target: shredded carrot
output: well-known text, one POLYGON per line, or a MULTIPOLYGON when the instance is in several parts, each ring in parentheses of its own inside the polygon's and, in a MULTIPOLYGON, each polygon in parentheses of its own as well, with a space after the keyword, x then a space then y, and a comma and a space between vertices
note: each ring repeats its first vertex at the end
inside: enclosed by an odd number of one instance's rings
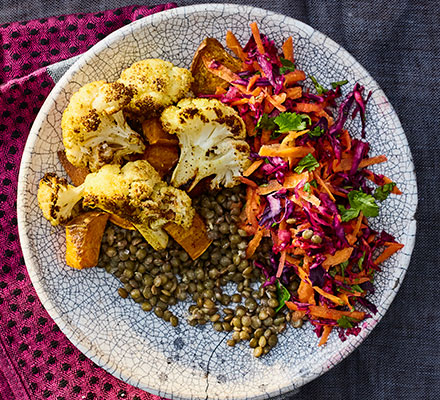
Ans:
POLYGON ((251 31, 257 46, 258 51, 260 54, 264 54, 265 52, 265 50, 261 39, 259 30, 256 22, 254 22, 250 24, 251 31))
POLYGON ((298 131, 293 131, 289 132, 287 136, 282 140, 280 148, 293 147, 295 146, 295 139, 310 131, 307 128, 306 130, 298 131))
MULTIPOLYGON (((359 169, 364 168, 364 167, 380 163, 385 162, 387 161, 387 157, 384 155, 379 155, 381 156, 377 156, 366 159, 363 159, 359 164, 358 170, 359 169)), ((340 163, 335 166, 334 167, 334 171, 337 172, 347 171, 351 169, 352 163, 352 157, 350 156, 342 159, 340 163)), ((335 160, 335 164, 337 163, 335 160)))
POLYGON ((270 180, 267 185, 263 186, 259 186, 257 189, 257 194, 263 196, 279 190, 282 189, 283 185, 282 185, 276 180, 270 180))
POLYGON ((252 257, 258 247, 260 243, 262 238, 263 238, 264 230, 260 229, 255 233, 255 234, 253 238, 250 241, 246 250, 246 258, 248 258, 252 257))
POLYGON ((324 190, 329 196, 332 201, 336 201, 336 200, 332 192, 328 186, 322 179, 316 171, 314 171, 314 177, 318 183, 324 190))
POLYGON ((226 44, 227 46, 240 60, 245 61, 247 60, 247 57, 243 49, 235 35, 230 31, 227 31, 226 38, 226 44))
POLYGON ((280 96, 275 96, 277 95, 272 96, 268 94, 266 95, 266 99, 276 108, 280 111, 283 112, 287 111, 286 110, 286 107, 282 105, 286 98, 286 94, 284 93, 280 96))
POLYGON ((302 89, 299 85, 295 87, 285 89, 285 92, 287 96, 287 98, 293 99, 297 99, 302 97, 302 89))
POLYGON ((345 304, 344 303, 340 298, 336 296, 326 292, 322 289, 317 286, 313 286, 313 289, 318 293, 329 300, 336 304, 341 306, 345 304))
POLYGON ((315 293, 310 283, 303 281, 301 281, 297 291, 298 295, 298 298, 301 303, 316 304, 315 298, 314 297, 315 293))
POLYGON ((289 36, 283 44, 282 47, 283 54, 285 59, 290 61, 293 62, 294 62, 293 42, 293 40, 291 36, 289 36))
POLYGON ((258 188, 258 185, 253 181, 245 177, 241 176, 240 178, 239 176, 239 180, 243 183, 249 186, 254 188, 258 188))
POLYGON ((279 265, 277 270, 276 275, 277 278, 281 277, 281 275, 283 271, 285 263, 286 257, 286 251, 285 249, 280 252, 280 258, 279 265))
POLYGON ((378 256, 374 262, 375 265, 379 265, 399 250, 404 247, 404 245, 399 243, 390 242, 386 242, 385 245, 386 247, 384 251, 378 256))
POLYGON ((296 103, 294 107, 295 111, 304 113, 317 112, 321 111, 322 110, 322 106, 320 104, 308 103, 296 103))
POLYGON ((250 176, 254 172, 264 163, 264 160, 256 160, 243 172, 243 176, 246 177, 250 176))
POLYGON ((255 84, 259 77, 260 76, 256 74, 252 76, 249 80, 249 82, 247 88, 248 91, 252 91, 255 84))
POLYGON ((243 98, 236 100, 230 103, 231 106, 236 106, 240 105, 247 104, 249 103, 249 99, 247 98, 243 98))
POLYGON ((327 343, 329 336, 333 328, 333 326, 329 325, 325 325, 323 329, 323 332, 319 342, 318 346, 321 346, 327 343))
POLYGON ((328 254, 325 255, 326 258, 322 264, 323 267, 327 270, 332 266, 340 264, 348 260, 350 257, 354 249, 352 247, 348 247, 340 250, 337 250, 334 255, 328 254))
POLYGON ((300 70, 297 70, 289 72, 283 76, 285 77, 284 83, 284 87, 287 87, 297 83, 297 82, 305 80, 306 78, 305 72, 300 70))
POLYGON ((353 235, 355 238, 357 237, 360 230, 363 218, 363 214, 361 210, 359 214, 359 215, 356 221, 356 223, 353 231, 353 235))
POLYGON ((285 157, 304 158, 307 154, 311 153, 315 150, 309 147, 301 146, 285 148, 281 148, 279 144, 272 145, 265 145, 260 148, 259 155, 262 156, 280 157, 287 158, 285 157))
POLYGON ((365 318, 365 312, 355 311, 343 311, 334 309, 330 309, 325 306, 310 305, 309 308, 310 313, 314 316, 318 318, 337 320, 344 316, 350 317, 360 321, 365 318))

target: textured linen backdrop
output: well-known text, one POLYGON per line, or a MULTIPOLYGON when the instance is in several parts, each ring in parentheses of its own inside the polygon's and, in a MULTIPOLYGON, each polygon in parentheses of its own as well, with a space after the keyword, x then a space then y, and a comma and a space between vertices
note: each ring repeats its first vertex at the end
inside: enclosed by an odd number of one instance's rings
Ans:
MULTIPOLYGON (((418 225, 416 245, 408 272, 399 292, 386 315, 365 342, 346 359, 326 374, 286 397, 292 400, 319 399, 437 399, 440 394, 440 364, 438 360, 440 313, 437 303, 440 296, 439 281, 440 202, 438 193, 440 141, 439 137, 440 29, 440 13, 435 1, 323 1, 283 0, 274 2, 250 0, 242 3, 268 9, 301 20, 327 35, 345 48, 368 70, 384 91, 398 114, 408 138, 415 164, 419 190, 418 225)), ((139 400, 153 397, 114 378, 93 364, 71 345, 42 308, 31 287, 19 249, 14 211, 15 191, 20 157, 31 123, 53 85, 45 70, 39 68, 81 53, 90 45, 123 24, 160 9, 146 10, 160 3, 145 0, 140 8, 101 14, 104 10, 132 5, 130 0, 117 0, 49 2, 42 0, 13 0, 0 2, 0 24, 40 18, 39 27, 16 24, 21 40, 13 36, 9 25, 0 29, 0 104, 0 233, 2 250, 0 254, 0 399, 122 399, 139 400), (81 12, 93 12, 93 21, 87 21, 94 35, 79 36, 83 32, 69 26, 82 24, 78 19, 64 21, 59 19, 52 31, 58 45, 48 45, 41 37, 38 49, 27 50, 33 43, 31 29, 48 29, 54 25, 44 20, 49 17, 81 12), (74 45, 62 47, 61 35, 76 41, 74 45)), ((176 2, 178 6, 205 2, 183 0, 176 2)))

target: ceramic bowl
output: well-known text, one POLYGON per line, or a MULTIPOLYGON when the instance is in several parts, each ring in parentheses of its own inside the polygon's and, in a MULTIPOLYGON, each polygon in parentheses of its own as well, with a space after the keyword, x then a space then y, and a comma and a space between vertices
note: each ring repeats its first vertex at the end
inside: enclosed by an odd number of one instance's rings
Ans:
MULTIPOLYGON (((291 391, 319 376, 343 359, 365 339, 387 310, 399 287, 409 263, 414 243, 416 226, 414 216, 417 200, 415 173, 407 140, 393 108, 380 88, 368 73, 346 50, 324 35, 303 23, 288 17, 260 9, 234 5, 199 5, 174 9, 156 14, 135 22, 115 32, 100 42, 81 57, 60 80, 44 104, 32 128, 23 157, 20 173, 18 196, 18 215, 20 237, 29 274, 39 296, 47 311, 74 345, 96 363, 118 378, 148 391, 168 398, 203 399, 209 398, 230 399, 249 399, 266 398, 291 391), (378 306, 378 313, 363 322, 358 336, 350 336, 344 343, 333 332, 326 346, 320 347, 310 324, 305 323, 301 329, 289 329, 279 337, 279 343, 267 356, 257 359, 253 357, 251 349, 244 343, 231 348, 225 344, 229 334, 216 332, 210 327, 191 328, 184 320, 188 304, 179 305, 175 312, 182 322, 175 329, 152 313, 144 313, 137 303, 120 298, 117 293, 118 280, 101 269, 75 270, 65 265, 65 237, 63 228, 53 228, 43 217, 38 207, 36 198, 38 183, 45 172, 52 171, 66 177, 55 153, 62 148, 61 115, 72 94, 86 83, 99 79, 116 80, 123 69, 143 58, 162 58, 182 67, 189 67, 193 54, 204 37, 214 37, 223 42, 227 29, 232 30, 244 45, 250 36, 249 23, 257 21, 259 28, 279 45, 289 36, 293 36, 297 65, 324 85, 347 78, 351 87, 357 81, 373 93, 368 105, 367 139, 371 144, 371 155, 387 154, 389 162, 374 169, 379 173, 384 172, 396 182, 403 193, 384 202, 379 217, 372 220, 373 228, 386 230, 405 245, 404 249, 389 259, 377 277, 375 294, 369 299, 378 306)), ((359 137, 360 126, 357 119, 348 128, 359 137)))

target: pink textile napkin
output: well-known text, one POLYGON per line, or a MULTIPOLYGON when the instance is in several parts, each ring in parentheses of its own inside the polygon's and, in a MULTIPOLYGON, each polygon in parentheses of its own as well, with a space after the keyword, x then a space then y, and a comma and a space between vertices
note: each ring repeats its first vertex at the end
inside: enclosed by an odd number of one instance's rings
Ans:
POLYGON ((108 34, 126 24, 148 15, 175 7, 174 2, 153 7, 131 6, 97 13, 66 15, 44 19, 6 24, 0 26, 0 198, 0 241, 2 248, 0 255, 0 400, 28 400, 51 399, 57 400, 96 399, 158 400, 161 399, 120 381, 93 363, 72 345, 49 316, 38 298, 27 273, 18 238, 16 207, 17 184, 20 161, 30 128, 41 105, 55 84, 45 68, 49 65, 82 53, 108 34))

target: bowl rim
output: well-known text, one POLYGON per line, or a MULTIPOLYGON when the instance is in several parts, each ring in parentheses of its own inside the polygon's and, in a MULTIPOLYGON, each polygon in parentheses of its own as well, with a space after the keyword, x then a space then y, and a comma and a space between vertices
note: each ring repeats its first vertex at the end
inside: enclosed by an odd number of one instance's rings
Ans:
MULTIPOLYGON (((25 210, 24 203, 26 178, 28 174, 28 166, 32 157, 32 151, 38 138, 38 133, 56 99, 75 73, 83 67, 99 53, 107 48, 112 44, 123 38, 125 33, 137 31, 148 25, 167 19, 173 16, 178 16, 201 12, 232 11, 236 12, 238 8, 246 13, 252 13, 257 18, 264 16, 274 17, 295 25, 307 32, 320 35, 329 43, 340 48, 345 52, 344 56, 357 65, 365 76, 371 79, 370 84, 376 93, 388 100, 385 94, 366 69, 346 50, 326 35, 299 20, 282 14, 257 7, 226 3, 224 4, 196 4, 165 10, 133 22, 114 31, 81 55, 76 60, 58 81, 44 102, 30 130, 21 161, 18 180, 17 195, 17 213, 19 236, 25 263, 32 283, 40 300, 53 320, 72 344, 90 359, 112 375, 134 386, 153 394, 174 399, 190 399, 177 393, 162 392, 158 384, 157 388, 143 386, 136 380, 119 371, 116 376, 117 367, 112 365, 110 360, 104 360, 100 354, 96 353, 81 342, 76 341, 75 333, 46 295, 46 290, 36 275, 34 262, 29 239, 26 234, 25 223, 25 210)), ((336 360, 332 359, 331 365, 324 365, 325 361, 329 361, 330 356, 317 366, 322 368, 311 369, 309 375, 302 380, 301 386, 322 375, 351 354, 366 338, 384 315, 378 315, 371 324, 363 328, 358 336, 350 338, 345 348, 339 350, 340 357, 336 360)), ((414 192, 415 203, 411 204, 413 212, 407 226, 412 234, 405 245, 405 249, 408 254, 405 265, 400 266, 403 271, 398 282, 383 301, 386 312, 399 289, 408 268, 415 243, 416 223, 414 216, 418 203, 417 187, 415 183, 414 192)), ((292 384, 278 390, 251 397, 223 397, 230 399, 262 399, 285 394, 300 387, 292 384)), ((416 181, 413 159, 405 133, 402 137, 402 144, 409 149, 408 169, 416 181)), ((398 117, 392 105, 388 101, 395 125, 395 129, 404 132, 398 117)), ((190 397, 194 400, 199 397, 190 397)), ((209 397, 200 397, 203 400, 209 397)))

